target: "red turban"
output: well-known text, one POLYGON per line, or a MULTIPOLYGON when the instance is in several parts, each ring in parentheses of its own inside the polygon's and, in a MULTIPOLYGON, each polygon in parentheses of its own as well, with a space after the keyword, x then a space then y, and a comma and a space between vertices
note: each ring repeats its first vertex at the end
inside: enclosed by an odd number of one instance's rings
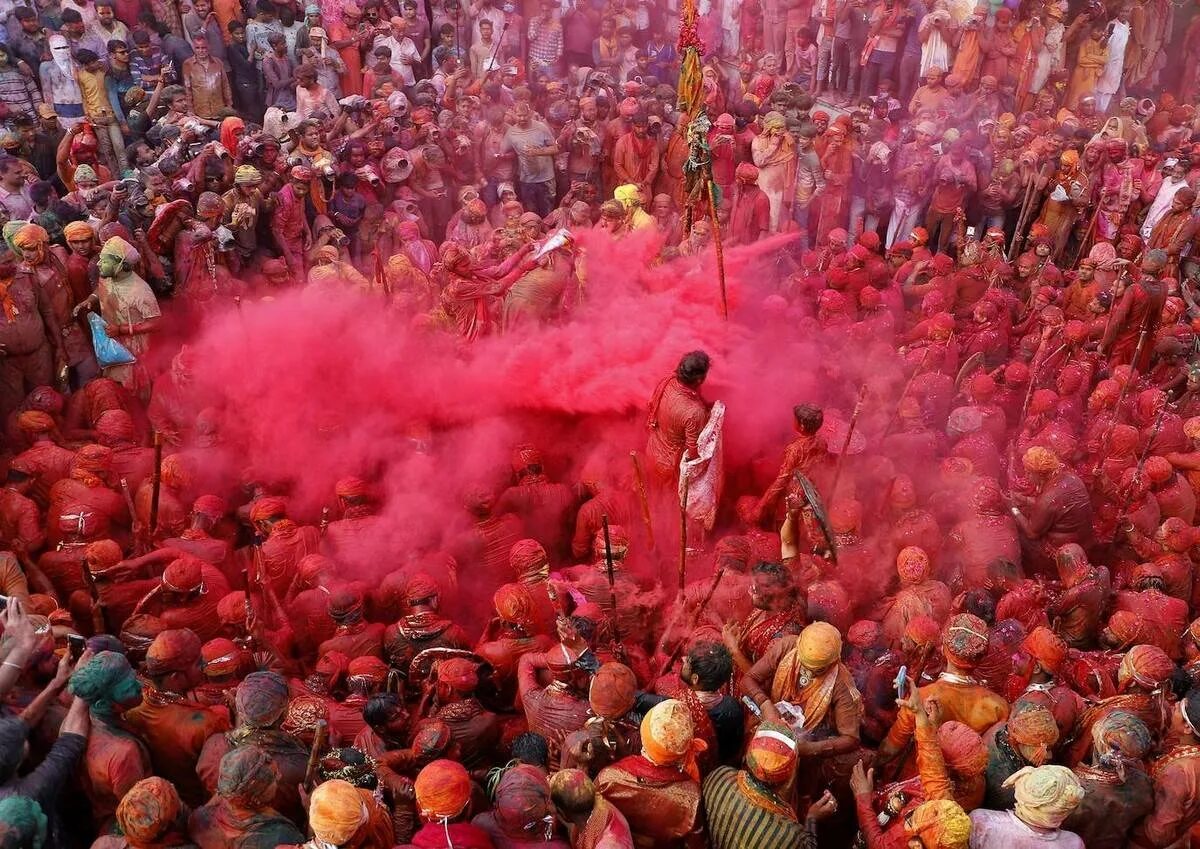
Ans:
POLYGON ((1138 645, 1131 648, 1125 655, 1118 669, 1118 684, 1123 691, 1131 683, 1135 683, 1147 689, 1152 690, 1159 688, 1170 678, 1175 668, 1174 662, 1158 647, 1147 645, 1138 645))
POLYGON ((1068 648, 1065 642, 1055 633, 1045 626, 1039 626, 1026 636, 1022 646, 1043 668, 1052 673, 1058 673, 1067 659, 1068 648))
POLYGON ((456 761, 439 759, 423 767, 415 780, 414 787, 418 810, 424 819, 432 821, 450 820, 462 812, 471 798, 471 785, 469 776, 464 766, 456 761))
POLYGON ((942 648, 947 661, 962 669, 971 670, 983 659, 988 643, 988 627, 982 619, 971 614, 958 614, 951 619, 943 637, 942 648))
POLYGON ((275 496, 265 496, 258 499, 251 505, 250 518, 253 523, 273 519, 283 518, 286 514, 288 504, 284 498, 275 496))
POLYGON ((916 490, 911 478, 906 475, 899 475, 893 480, 889 497, 890 503, 894 506, 901 509, 908 509, 916 505, 917 501, 916 490))
POLYGON ((908 546, 901 550, 897 558, 896 564, 897 572, 902 582, 911 584, 920 582, 928 578, 930 567, 929 558, 924 550, 915 546, 908 546))
POLYGON ((1003 497, 998 482, 992 478, 979 478, 973 485, 970 498, 973 507, 980 513, 994 513, 999 511, 1003 504, 1003 497))
POLYGON ((524 539, 515 542, 510 550, 509 559, 510 567, 517 578, 528 578, 540 574, 548 563, 548 556, 542 545, 534 539, 524 539))
POLYGON ((494 814, 497 823, 505 834, 513 838, 513 843, 526 844, 531 836, 540 834, 549 818, 553 816, 548 779, 538 768, 525 764, 518 764, 504 772, 496 786, 494 814))
POLYGON ((335 683, 340 679, 348 667, 349 659, 344 653, 336 651, 327 651, 317 661, 314 668, 315 672, 325 676, 335 683))
POLYGON ((846 641, 851 645, 860 649, 868 649, 878 645, 882 634, 882 628, 879 622, 871 620, 859 620, 852 624, 846 633, 846 641))
POLYGON ((974 777, 983 775, 988 763, 988 749, 980 734, 962 722, 948 721, 937 727, 937 740, 948 767, 956 774, 963 777, 974 777))
POLYGON ((1009 741, 1020 745, 1034 747, 1052 747, 1057 743, 1060 733, 1056 720, 1050 710, 1039 705, 1030 705, 1014 711, 1010 716, 1006 724, 1009 741))
POLYGON ((73 468, 94 473, 107 471, 111 468, 113 456, 112 449, 98 444, 90 444, 82 447, 77 451, 72 463, 73 468))
POLYGON ((1112 430, 1110 438, 1110 445, 1113 452, 1119 454, 1131 454, 1137 446, 1139 439, 1139 432, 1131 426, 1123 424, 1118 424, 1112 430))
POLYGON ((216 607, 217 618, 223 626, 244 623, 246 618, 245 595, 244 591, 231 591, 219 600, 216 607))
POLYGON ((756 182, 759 176, 759 169, 753 163, 747 162, 742 162, 737 167, 735 171, 735 178, 739 181, 747 184, 756 182))
POLYGON ((1159 456, 1151 456, 1145 461, 1144 468, 1149 481, 1153 484, 1159 484, 1164 483, 1169 480, 1173 472, 1173 468, 1170 462, 1163 457, 1159 456))
POLYGON ((909 620, 904 629, 904 638, 911 642, 917 649, 928 649, 935 646, 941 634, 941 626, 931 617, 924 615, 918 615, 909 620))
POLYGON ((857 239, 857 244, 862 246, 872 253, 878 252, 881 246, 881 240, 879 236, 876 232, 868 230, 859 235, 857 239))
POLYGON ((522 584, 510 583, 501 586, 493 595, 493 604, 498 616, 503 621, 525 626, 531 625, 534 609, 534 599, 522 584))
POLYGON ((88 544, 84 550, 84 557, 93 573, 104 571, 114 566, 121 561, 123 554, 119 545, 111 539, 102 539, 88 544))
POLYGON ((102 440, 115 442, 132 440, 134 436, 134 425, 132 417, 125 411, 121 409, 109 409, 100 414, 95 423, 95 427, 97 434, 102 440))
POLYGON ((414 732, 411 749, 419 759, 424 760, 441 755, 449 746, 452 740, 451 729, 444 721, 428 718, 419 721, 414 732))
POLYGON ((1157 531, 1155 537, 1164 547, 1173 552, 1180 553, 1187 551, 1195 542, 1195 531, 1182 519, 1178 517, 1171 517, 1164 521, 1157 531))
POLYGON ((438 682, 446 685, 458 693, 462 694, 471 693, 479 684, 477 664, 468 659, 459 657, 452 657, 438 663, 436 673, 438 682))
POLYGON ((314 730, 318 720, 328 719, 328 705, 325 699, 307 693, 303 693, 290 700, 288 705, 285 718, 280 729, 290 734, 297 734, 314 730))
POLYGON ((410 578, 405 588, 405 602, 410 605, 431 599, 439 595, 440 591, 439 586, 433 578, 423 573, 417 573, 410 578))
POLYGON ((154 639, 147 650, 145 662, 145 667, 148 674, 153 677, 186 670, 198 663, 202 646, 199 637, 190 629, 175 629, 161 632, 154 639))
POLYGON ((38 386, 30 393, 26 400, 30 409, 37 410, 54 414, 61 412, 65 404, 65 400, 61 393, 48 386, 38 386))
POLYGON ((214 495, 203 495, 195 500, 192 507, 193 513, 215 521, 221 518, 227 510, 226 502, 218 496, 214 495))
POLYGON ((990 375, 985 372, 979 372, 972 377, 969 384, 971 395, 975 398, 981 400, 986 400, 991 398, 994 394, 996 390, 996 384, 994 379, 990 375))
POLYGON ((382 659, 369 655, 357 657, 350 661, 347 667, 347 679, 359 679, 376 684, 382 684, 387 678, 389 667, 382 659))
POLYGON ((206 675, 217 677, 230 675, 237 671, 240 657, 240 650, 231 640, 224 638, 216 638, 203 644, 201 651, 202 666, 206 675))
POLYGON ((340 498, 365 498, 369 496, 370 492, 370 487, 366 481, 357 477, 347 477, 338 481, 335 487, 335 494, 340 498))
POLYGON ((194 556, 186 555, 171 562, 166 568, 162 576, 162 588, 175 592, 188 593, 203 589, 203 562, 194 556))
POLYGON ((637 99, 628 97, 621 101, 618 107, 620 116, 624 118, 630 118, 637 114, 640 108, 637 99))
POLYGON ((592 678, 589 691, 589 701, 593 712, 600 718, 614 720, 626 715, 633 707, 636 698, 637 682, 632 670, 624 664, 616 662, 609 662, 602 665, 592 678))
POLYGON ((862 515, 862 508, 860 503, 855 500, 836 501, 830 508, 829 519, 834 533, 851 533, 859 529, 862 515))

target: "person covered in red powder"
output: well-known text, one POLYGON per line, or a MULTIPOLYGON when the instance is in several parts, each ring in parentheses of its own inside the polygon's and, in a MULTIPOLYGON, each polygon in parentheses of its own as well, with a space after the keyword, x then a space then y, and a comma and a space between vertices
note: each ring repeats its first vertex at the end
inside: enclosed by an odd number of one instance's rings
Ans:
POLYGON ((647 425, 650 431, 646 447, 655 481, 661 486, 673 486, 679 475, 680 461, 685 458, 693 459, 697 456, 698 438, 708 420, 710 406, 699 393, 707 376, 712 361, 704 351, 694 351, 687 354, 680 360, 674 374, 660 381, 650 401, 647 425))

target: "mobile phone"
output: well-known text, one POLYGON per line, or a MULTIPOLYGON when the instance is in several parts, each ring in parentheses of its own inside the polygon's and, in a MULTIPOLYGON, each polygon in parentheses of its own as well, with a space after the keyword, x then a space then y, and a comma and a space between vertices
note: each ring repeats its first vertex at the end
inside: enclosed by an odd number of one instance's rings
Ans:
POLYGON ((907 665, 902 665, 898 671, 893 683, 899 698, 904 698, 906 694, 908 676, 907 675, 907 665))
POLYGON ((761 718, 761 710, 755 701, 747 695, 742 695, 742 702, 753 715, 761 718))
POLYGON ((73 661, 77 661, 82 654, 86 644, 85 638, 76 634, 67 634, 68 653, 73 661))
POLYGON ((977 231, 975 226, 968 226, 966 229, 966 236, 969 238, 973 238, 976 234, 977 231))

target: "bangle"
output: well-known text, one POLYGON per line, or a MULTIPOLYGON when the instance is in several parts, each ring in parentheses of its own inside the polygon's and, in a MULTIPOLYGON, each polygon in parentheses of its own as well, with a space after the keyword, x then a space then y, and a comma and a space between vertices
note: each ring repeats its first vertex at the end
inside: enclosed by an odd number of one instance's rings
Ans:
POLYGON ((7 659, 1 662, 0 661, 0 666, 5 666, 13 668, 18 670, 22 672, 25 670, 25 666, 22 664, 15 663, 7 659))

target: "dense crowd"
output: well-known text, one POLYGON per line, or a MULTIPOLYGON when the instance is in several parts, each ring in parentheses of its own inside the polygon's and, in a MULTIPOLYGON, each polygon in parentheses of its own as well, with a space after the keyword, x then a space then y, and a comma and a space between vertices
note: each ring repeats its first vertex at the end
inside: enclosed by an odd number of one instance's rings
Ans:
MULTIPOLYGON (((3 0, 0 4, 0 462, 0 849, 238 847, 659 849, 1181 847, 1200 831, 1200 366, 1195 281, 1200 268, 1200 16, 1169 1, 953 0, 528 0, 521 6, 489 0, 3 0), (666 353, 672 374, 621 367, 655 390, 608 417, 565 402, 532 439, 511 439, 503 479, 471 469, 443 404, 397 424, 386 462, 337 467, 322 510, 302 493, 338 452, 272 464, 249 424, 279 413, 206 382, 216 325, 270 347, 260 316, 301 323, 326 306, 384 322, 424 360, 500 370, 507 357, 545 369, 594 336, 636 336, 639 307, 594 321, 615 294, 691 317, 700 303, 726 331, 666 353), (453 505, 397 499, 397 477, 453 478, 453 505), (775 411, 738 404, 738 387, 764 379, 775 411), (786 445, 758 425, 784 414, 795 421, 786 445), (528 344, 565 327, 575 334, 535 357, 528 344), (749 375, 737 352, 763 351, 749 375)), ((244 363, 242 377, 295 402, 314 389, 244 363)), ((317 409, 310 446, 354 441, 355 423, 331 425, 317 409)), ((407 377, 350 369, 399 394, 407 377)))

